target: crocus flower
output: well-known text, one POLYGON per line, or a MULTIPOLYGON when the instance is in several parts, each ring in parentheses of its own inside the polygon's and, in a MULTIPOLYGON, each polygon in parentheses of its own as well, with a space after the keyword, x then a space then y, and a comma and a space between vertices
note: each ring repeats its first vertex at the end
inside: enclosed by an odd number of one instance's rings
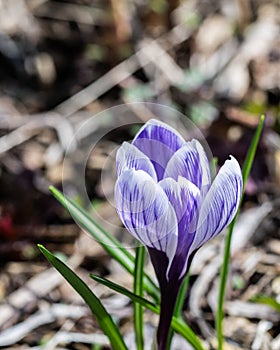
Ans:
POLYGON ((115 202, 117 211, 124 225, 134 237, 147 247, 159 283, 161 294, 161 312, 157 334, 158 350, 166 349, 170 325, 178 292, 182 281, 188 271, 194 254, 203 244, 217 235, 231 222, 236 213, 242 192, 242 176, 239 164, 235 158, 231 156, 221 168, 212 184, 210 174, 209 162, 202 146, 196 139, 186 142, 178 132, 163 122, 151 119, 141 129, 131 143, 124 142, 119 149, 116 157, 117 179, 115 187, 115 202))

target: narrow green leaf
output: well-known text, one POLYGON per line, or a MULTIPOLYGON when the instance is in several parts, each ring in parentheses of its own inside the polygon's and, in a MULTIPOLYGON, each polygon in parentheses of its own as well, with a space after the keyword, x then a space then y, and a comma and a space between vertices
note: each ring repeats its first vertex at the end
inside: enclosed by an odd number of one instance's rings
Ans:
MULTIPOLYGON (((134 274, 134 257, 122 246, 120 242, 111 235, 98 224, 85 210, 72 200, 66 196, 58 190, 52 186, 49 187, 50 191, 59 202, 68 210, 70 214, 88 233, 92 235, 95 240, 101 244, 105 251, 106 251, 110 254, 112 258, 119 262, 130 274, 134 274)), ((149 276, 145 274, 144 279, 144 287, 147 292, 157 301, 159 301, 159 289, 154 283, 149 276)))
POLYGON ((265 295, 256 295, 250 299, 250 301, 258 303, 267 305, 269 306, 278 312, 280 312, 280 303, 279 303, 273 298, 269 296, 265 295))
POLYGON ((174 311, 174 316, 177 318, 181 317, 181 315, 185 299, 187 290, 189 284, 190 274, 190 270, 184 279, 184 280, 180 289, 176 303, 174 311))
POLYGON ((217 157, 213 157, 212 161, 210 163, 210 170, 211 180, 213 181, 216 175, 217 167, 218 163, 218 159, 217 157))
POLYGON ((172 329, 182 336, 193 346, 195 350, 205 350, 205 349, 201 342, 194 332, 191 329, 182 319, 173 317, 171 325, 172 329))
POLYGON ((60 260, 56 257, 43 246, 42 245, 38 245, 39 248, 44 255, 53 266, 68 282, 80 295, 84 300, 90 308, 93 314, 96 318, 102 330, 108 337, 114 350, 128 350, 120 333, 116 325, 104 307, 101 302, 96 296, 82 280, 66 265, 60 260))
MULTIPOLYGON (((144 295, 143 283, 144 271, 144 267, 146 252, 145 246, 140 246, 136 248, 135 264, 134 279, 134 286, 133 290, 134 294, 138 295, 142 298, 144 295)), ((134 320, 135 338, 137 350, 144 350, 144 338, 143 325, 144 317, 143 313, 144 311, 142 305, 138 303, 134 303, 134 320)))
MULTIPOLYGON (((131 292, 125 288, 104 278, 91 274, 90 273, 90 277, 96 281, 104 285, 113 290, 126 296, 134 302, 139 303, 146 308, 157 314, 160 314, 160 307, 151 302, 131 292)), ((174 331, 175 331, 181 335, 193 346, 195 350, 205 350, 199 339, 195 334, 189 327, 182 319, 173 317, 171 325, 174 331)))
MULTIPOLYGON (((223 336, 223 323, 224 313, 223 308, 225 296, 226 285, 229 266, 231 241, 234 227, 239 213, 239 209, 235 217, 229 226, 228 234, 226 239, 223 262, 221 268, 219 290, 218 301, 218 305, 215 323, 218 341, 218 350, 223 350, 224 337, 223 336)), ((255 133, 247 154, 243 167, 242 171, 243 181, 243 193, 255 156, 257 148, 259 142, 265 119, 264 115, 260 116, 260 121, 255 133)), ((243 199, 243 195, 239 207, 240 208, 243 199)))
MULTIPOLYGON (((255 156, 257 148, 264 125, 265 117, 263 114, 260 118, 260 121, 255 133, 253 139, 251 143, 244 162, 242 171, 243 179, 243 183, 245 184, 248 178, 255 156)), ((244 186, 243 189, 244 191, 244 186)))
POLYGON ((140 303, 141 305, 155 313, 159 313, 160 310, 159 306, 152 302, 146 299, 135 294, 124 287, 107 279, 93 274, 89 274, 90 277, 97 282, 102 284, 111 289, 130 298, 132 301, 140 303))

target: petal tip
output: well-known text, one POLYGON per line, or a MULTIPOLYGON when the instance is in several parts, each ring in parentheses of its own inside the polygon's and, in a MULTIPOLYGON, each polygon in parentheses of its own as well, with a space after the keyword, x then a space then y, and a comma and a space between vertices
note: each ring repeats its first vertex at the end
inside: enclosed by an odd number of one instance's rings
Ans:
POLYGON ((242 173, 240 165, 236 158, 230 154, 229 159, 226 160, 223 166, 222 166, 220 171, 223 170, 223 171, 232 172, 242 177, 242 173))

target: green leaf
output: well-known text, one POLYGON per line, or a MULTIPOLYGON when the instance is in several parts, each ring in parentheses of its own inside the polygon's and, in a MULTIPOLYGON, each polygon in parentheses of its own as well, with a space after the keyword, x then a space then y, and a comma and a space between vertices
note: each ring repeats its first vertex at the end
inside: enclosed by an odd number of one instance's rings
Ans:
POLYGON ((90 308, 93 314, 96 318, 102 330, 108 337, 114 350, 128 350, 120 333, 116 325, 98 298, 80 278, 66 265, 43 246, 42 245, 38 245, 39 248, 48 260, 53 266, 68 282, 80 295, 84 300, 90 308))
MULTIPOLYGON (((134 302, 139 303, 146 308, 157 314, 160 314, 160 307, 151 302, 131 292, 125 288, 104 278, 91 274, 90 273, 90 277, 96 281, 106 286, 111 289, 124 295, 131 299, 134 302)), ((199 339, 195 334, 182 319, 173 317, 172 321, 171 326, 173 330, 180 334, 193 346, 195 350, 205 350, 201 343, 199 339)))
MULTIPOLYGON (((234 227, 239 213, 239 208, 235 217, 229 226, 228 234, 226 239, 223 262, 221 267, 220 280, 218 300, 218 305, 215 323, 218 341, 218 350, 222 350, 224 341, 223 334, 223 320, 224 314, 223 307, 225 296, 226 285, 229 266, 231 241, 234 227)), ((243 182, 243 194, 244 192, 245 186, 254 160, 257 148, 259 142, 265 119, 263 115, 260 117, 260 121, 255 133, 247 154, 242 170, 243 182)), ((240 207, 244 196, 242 196, 239 207, 240 207)))
POLYGON ((90 277, 97 282, 102 284, 111 289, 130 298, 132 301, 140 303, 141 305, 150 310, 154 312, 159 314, 160 309, 159 306, 152 302, 146 299, 135 294, 124 287, 107 279, 93 274, 89 274, 90 277))
POLYGON ((189 284, 190 274, 190 270, 184 279, 184 280, 180 289, 176 303, 174 310, 174 314, 177 318, 182 316, 181 315, 184 303, 187 290, 189 284))
POLYGON ((251 143, 245 159, 242 171, 244 187, 243 185, 243 191, 251 169, 255 156, 257 148, 260 138, 262 132, 265 119, 265 118, 264 114, 260 117, 260 121, 251 143))
MULTIPOLYGON (((135 261, 134 257, 122 246, 120 242, 111 235, 98 224, 85 210, 72 200, 66 196, 58 190, 52 186, 49 187, 50 191, 59 202, 68 210, 70 214, 95 240, 101 244, 105 251, 106 251, 110 254, 112 258, 119 262, 129 273, 133 275, 134 271, 134 267, 135 261)), ((144 287, 147 292, 157 301, 159 301, 159 289, 154 283, 149 276, 145 274, 144 279, 144 287)))
POLYGON ((258 303, 267 305, 271 307, 278 312, 280 312, 280 303, 279 303, 273 298, 269 296, 265 295, 256 295, 250 299, 250 301, 258 303))
MULTIPOLYGON (((133 287, 134 294, 138 295, 143 298, 144 292, 143 286, 144 268, 145 258, 146 254, 146 250, 144 246, 140 246, 136 248, 135 264, 134 281, 134 289, 133 287)), ((134 303, 134 320, 135 338, 137 350, 144 350, 144 338, 143 325, 144 317, 143 313, 144 311, 142 305, 138 303, 134 303)))

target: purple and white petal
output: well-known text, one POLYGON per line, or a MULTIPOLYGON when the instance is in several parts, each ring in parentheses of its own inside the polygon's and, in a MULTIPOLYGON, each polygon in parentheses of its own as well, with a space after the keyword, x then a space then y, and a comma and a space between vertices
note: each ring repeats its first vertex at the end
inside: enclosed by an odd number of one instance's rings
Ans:
POLYGON ((202 146, 197 140, 193 139, 192 141, 188 142, 174 154, 168 163, 164 174, 164 178, 171 177, 177 181, 178 177, 181 176, 187 179, 197 186, 201 190, 206 193, 209 188, 211 183, 210 169, 209 166, 209 162, 202 146))
MULTIPOLYGON (((200 197, 200 192, 198 188, 192 183, 188 180, 180 176, 179 177, 178 182, 171 178, 166 178, 159 182, 159 184, 163 189, 175 211, 179 228, 179 239, 180 240, 180 232, 181 232, 183 236, 188 232, 194 233, 196 229, 195 215, 199 207, 200 197)), ((177 250, 181 248, 178 246, 177 250)))
POLYGON ((156 181, 157 176, 154 168, 149 158, 144 154, 136 147, 128 142, 124 142, 118 150, 116 156, 116 162, 117 176, 120 176, 123 171, 129 169, 142 170, 149 174, 156 181))
POLYGON ((116 183, 115 190, 115 202, 117 211, 124 225, 134 237, 147 246, 166 253, 170 264, 176 252, 178 236, 178 226, 175 212, 162 188, 145 172, 141 170, 130 169, 123 171, 116 183))
POLYGON ((242 192, 242 175, 240 167, 236 159, 231 156, 221 168, 203 202, 200 212, 197 227, 197 231, 191 248, 191 252, 199 248, 203 244, 221 232, 233 219, 237 211, 242 192))
POLYGON ((179 177, 178 182, 171 178, 162 179, 159 184, 163 189, 175 211, 178 223, 178 243, 176 253, 176 258, 180 266, 176 266, 177 274, 179 269, 179 279, 185 274, 187 266, 187 257, 189 249, 194 239, 196 230, 199 209, 201 197, 199 189, 192 183, 188 180, 180 176, 179 177))
POLYGON ((166 124, 154 119, 151 119, 142 127, 135 137, 132 143, 150 159, 154 166, 158 176, 158 181, 162 179, 166 166, 168 162, 175 152, 185 144, 185 142, 181 135, 174 129, 166 124))

